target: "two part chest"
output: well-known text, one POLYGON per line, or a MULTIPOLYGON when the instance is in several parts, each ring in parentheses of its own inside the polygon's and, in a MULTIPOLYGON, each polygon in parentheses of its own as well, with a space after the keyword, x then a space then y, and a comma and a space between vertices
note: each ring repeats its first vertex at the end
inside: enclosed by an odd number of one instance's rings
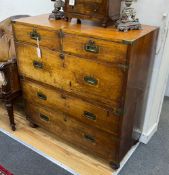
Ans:
MULTIPOLYGON (((129 43, 119 39, 121 34, 117 31, 111 30, 102 35, 106 29, 89 27, 91 32, 86 31, 88 28, 83 29, 76 25, 69 26, 63 22, 65 26, 56 22, 57 28, 52 26, 48 27, 42 25, 28 24, 17 22, 13 24, 16 42, 17 58, 19 72, 22 78, 21 80, 23 95, 26 102, 26 109, 27 117, 32 122, 54 133, 68 143, 92 155, 99 157, 112 164, 118 166, 121 160, 132 145, 132 132, 134 124, 134 115, 135 107, 133 107, 138 99, 138 93, 136 88, 132 89, 132 84, 137 75, 137 73, 133 74, 136 70, 130 68, 131 63, 136 65, 136 69, 138 69, 138 63, 135 59, 131 62, 131 54, 136 55, 136 50, 139 50, 139 41, 135 48, 129 43), (41 50, 41 56, 38 56, 37 47, 41 50), (111 34, 116 37, 112 40, 111 34), (136 99, 130 100, 135 95, 136 99)), ((139 76, 135 86, 140 85, 143 87, 142 93, 143 95, 146 88, 142 86, 147 81, 148 69, 143 74, 145 78, 144 82, 139 81, 139 76)), ((148 66, 151 61, 147 62, 142 59, 143 64, 142 67, 148 66)), ((147 42, 149 40, 153 43, 155 39, 146 38, 147 42)), ((143 72, 138 71, 138 76, 143 72)))

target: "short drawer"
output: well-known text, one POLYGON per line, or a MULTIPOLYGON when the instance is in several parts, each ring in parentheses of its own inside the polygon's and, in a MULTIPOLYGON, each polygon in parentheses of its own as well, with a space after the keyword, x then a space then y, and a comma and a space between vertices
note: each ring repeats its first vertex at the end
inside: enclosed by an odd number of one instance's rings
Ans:
POLYGON ((13 27, 15 35, 15 40, 18 41, 29 43, 36 45, 37 45, 37 39, 38 37, 40 46, 44 46, 51 49, 56 50, 60 50, 60 40, 58 36, 58 31, 56 31, 48 29, 43 29, 39 27, 35 26, 29 26, 21 24, 15 23, 14 22, 13 27))
POLYGON ((122 44, 103 40, 80 36, 66 33, 64 33, 63 43, 64 51, 68 53, 72 54, 85 58, 92 59, 90 60, 102 61, 110 63, 126 63, 127 51, 127 45, 122 44))
POLYGON ((24 97, 26 100, 37 103, 42 106, 45 106, 54 110, 56 109, 68 114, 73 117, 87 124, 87 125, 94 126, 101 129, 111 133, 115 135, 119 134, 120 116, 117 115, 117 111, 115 109, 109 110, 94 104, 92 104, 79 98, 73 96, 64 92, 60 92, 54 89, 41 85, 38 83, 33 82, 26 80, 22 82, 22 89, 24 97))
POLYGON ((60 53, 52 51, 48 49, 42 48, 42 59, 37 58, 36 47, 29 45, 17 44, 17 53, 18 65, 20 74, 30 78, 53 86, 60 89, 63 89, 69 92, 72 92, 81 96, 97 102, 101 102, 110 106, 120 107, 123 96, 125 81, 127 75, 125 71, 119 67, 115 65, 111 66, 106 66, 91 60, 83 59, 82 58, 69 55, 65 55, 64 59, 60 58, 60 53))
POLYGON ((71 4, 70 6, 68 1, 67 3, 66 1, 66 4, 65 11, 70 13, 74 13, 83 14, 91 16, 94 14, 92 13, 97 13, 97 15, 105 14, 106 13, 105 10, 107 4, 106 4, 105 0, 104 1, 102 0, 87 0, 86 2, 83 0, 77 0, 79 1, 75 2, 75 6, 72 8, 71 4), (84 7, 85 5, 85 9, 84 7))
POLYGON ((115 160, 116 155, 119 142, 119 139, 107 133, 95 128, 89 126, 77 121, 70 117, 60 112, 53 111, 49 110, 46 108, 42 108, 38 106, 35 105, 35 102, 32 106, 29 102, 29 104, 27 104, 26 111, 28 116, 32 122, 42 127, 51 132, 52 132, 65 141, 74 145, 78 147, 79 149, 84 150, 93 155, 97 155, 101 157, 102 158, 109 160, 115 160))

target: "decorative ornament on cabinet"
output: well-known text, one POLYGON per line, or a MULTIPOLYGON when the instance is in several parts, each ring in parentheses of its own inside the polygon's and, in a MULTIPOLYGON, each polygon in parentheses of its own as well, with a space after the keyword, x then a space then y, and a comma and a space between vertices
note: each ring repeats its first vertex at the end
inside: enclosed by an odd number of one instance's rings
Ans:
POLYGON ((136 18, 136 11, 132 6, 131 8, 133 1, 134 0, 125 0, 125 6, 121 13, 120 19, 117 21, 116 26, 119 31, 127 32, 129 30, 140 30, 142 28, 138 18, 136 18))
POLYGON ((65 18, 64 17, 64 11, 63 13, 62 9, 64 6, 65 2, 62 0, 52 0, 50 1, 55 1, 54 6, 54 10, 52 12, 49 17, 50 20, 57 20, 65 18))

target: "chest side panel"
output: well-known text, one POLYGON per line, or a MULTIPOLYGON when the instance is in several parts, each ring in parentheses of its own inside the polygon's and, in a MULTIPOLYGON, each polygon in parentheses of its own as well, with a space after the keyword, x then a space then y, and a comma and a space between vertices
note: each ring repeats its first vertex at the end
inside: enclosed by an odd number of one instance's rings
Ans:
POLYGON ((127 83, 125 101, 124 114, 121 123, 121 138, 120 155, 119 154, 120 161, 135 142, 139 140, 139 136, 137 132, 137 131, 142 132, 142 127, 141 125, 144 120, 144 114, 145 114, 148 97, 150 82, 152 74, 152 70, 154 63, 156 46, 158 33, 158 29, 149 33, 143 37, 139 39, 131 46, 130 47, 128 56, 130 57, 129 69, 127 83))

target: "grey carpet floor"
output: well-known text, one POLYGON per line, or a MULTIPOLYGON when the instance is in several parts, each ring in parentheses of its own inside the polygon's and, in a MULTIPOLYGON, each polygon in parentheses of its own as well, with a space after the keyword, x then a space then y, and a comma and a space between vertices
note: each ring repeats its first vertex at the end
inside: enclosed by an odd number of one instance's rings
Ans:
POLYGON ((45 158, 34 152, 25 146, 12 139, 1 132, 0 133, 0 164, 13 173, 15 174, 13 175, 71 175, 71 173, 70 173, 58 166, 51 162, 45 158))
POLYGON ((165 98, 163 105, 160 121, 158 131, 153 137, 147 145, 141 144, 136 151, 129 160, 120 173, 120 175, 169 175, 169 98, 165 98))

